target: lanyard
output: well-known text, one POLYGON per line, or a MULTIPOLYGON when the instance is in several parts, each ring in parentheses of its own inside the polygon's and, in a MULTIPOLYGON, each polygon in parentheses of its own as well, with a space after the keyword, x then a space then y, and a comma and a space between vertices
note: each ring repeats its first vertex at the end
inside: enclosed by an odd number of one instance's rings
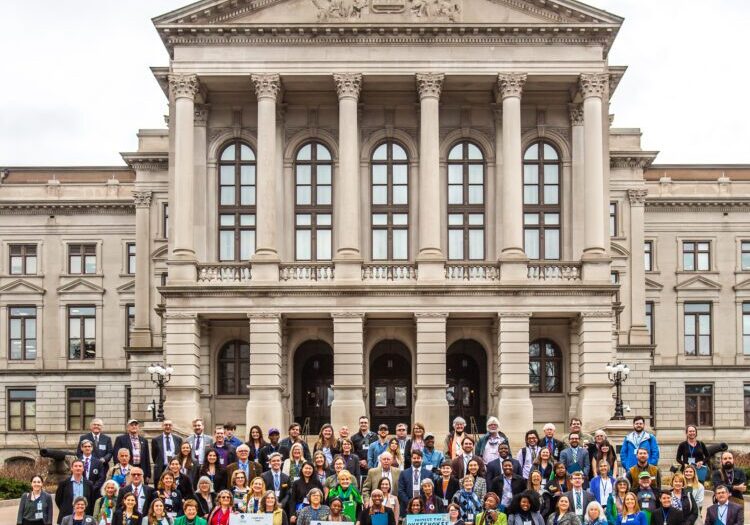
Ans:
POLYGON ((726 520, 725 520, 728 510, 728 505, 725 505, 723 511, 724 509, 723 515, 721 505, 717 510, 719 520, 722 524, 726 525, 726 520))

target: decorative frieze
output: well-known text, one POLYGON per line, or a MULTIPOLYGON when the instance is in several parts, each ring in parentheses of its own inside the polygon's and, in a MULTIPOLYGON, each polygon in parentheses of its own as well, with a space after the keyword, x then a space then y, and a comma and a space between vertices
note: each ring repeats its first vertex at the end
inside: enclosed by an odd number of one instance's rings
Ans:
POLYGON ((281 87, 280 75, 275 73, 264 73, 262 74, 255 74, 251 75, 251 79, 254 85, 257 99, 266 98, 276 99, 280 91, 281 87))
POLYGON ((194 125, 197 126, 206 127, 209 115, 209 105, 205 104, 195 105, 194 116, 194 125))
POLYGON ((134 191, 133 193, 134 203, 136 208, 149 208, 151 204, 152 196, 152 191, 134 191))
POLYGON ((175 99, 180 98, 187 98, 194 99, 200 88, 200 83, 197 75, 193 74, 170 74, 168 78, 170 92, 175 99))
POLYGON ((584 99, 592 97, 603 98, 607 93, 609 81, 609 75, 606 73, 597 73, 593 74, 580 74, 579 84, 582 95, 584 99))
POLYGON ((632 188, 627 190, 628 197, 630 201, 631 205, 644 205, 648 192, 648 188, 632 188))
POLYGON ((362 75, 358 73, 335 73, 333 76, 337 92, 339 99, 348 98, 358 99, 361 89, 362 79, 362 75))
POLYGON ((569 104, 569 115, 571 126, 583 126, 584 120, 583 104, 569 104))
POLYGON ((516 97, 520 98, 527 79, 527 73, 500 73, 498 76, 498 90, 501 98, 516 97))
POLYGON ((439 98, 441 94, 442 86, 444 78, 444 74, 440 73, 418 73, 416 76, 417 87, 420 98, 439 98))

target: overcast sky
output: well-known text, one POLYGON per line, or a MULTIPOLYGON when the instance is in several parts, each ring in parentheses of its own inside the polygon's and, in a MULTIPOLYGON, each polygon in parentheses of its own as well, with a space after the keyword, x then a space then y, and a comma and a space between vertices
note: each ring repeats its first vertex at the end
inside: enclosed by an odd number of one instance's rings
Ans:
MULTIPOLYGON (((190 0, 2 0, 0 31, 0 166, 46 165, 122 165, 119 152, 136 150, 135 134, 139 128, 163 127, 167 103, 148 66, 168 66, 168 56, 151 22, 151 18, 187 4, 190 0)), ((613 99, 612 112, 616 114, 614 126, 642 128, 644 149, 660 150, 658 163, 750 163, 750 80, 748 30, 750 0, 588 0, 590 4, 622 16, 626 19, 610 56, 610 64, 630 66, 613 99)))

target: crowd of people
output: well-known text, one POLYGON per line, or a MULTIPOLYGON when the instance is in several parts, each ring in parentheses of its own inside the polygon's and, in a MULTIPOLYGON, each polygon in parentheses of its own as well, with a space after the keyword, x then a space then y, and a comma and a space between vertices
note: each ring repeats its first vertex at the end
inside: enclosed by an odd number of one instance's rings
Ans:
MULTIPOLYGON (((557 438, 555 424, 545 424, 541 437, 535 429, 525 433, 525 444, 514 455, 496 417, 488 417, 485 434, 478 439, 467 432, 465 420, 456 418, 444 443, 437 445, 434 434, 415 421, 410 434, 405 423, 398 424, 392 436, 387 425, 379 425, 376 432, 371 431, 369 419, 363 415, 354 434, 345 426, 336 431, 330 424, 323 425, 312 448, 301 436, 300 424, 293 423, 282 440, 280 429, 270 428, 266 434, 256 424, 249 429, 246 443, 235 434, 236 426, 231 423, 215 427, 213 435, 206 434, 203 419, 193 420, 193 433, 184 440, 174 433, 171 421, 163 421, 161 434, 148 441, 140 434, 140 422, 129 420, 126 433, 111 440, 99 419, 92 420, 90 432, 80 437, 76 459, 70 464, 71 476, 58 485, 54 498, 62 525, 229 525, 233 514, 268 513, 273 525, 309 525, 314 521, 346 522, 361 525, 392 525, 418 514, 444 514, 451 525, 693 525, 702 520, 705 525, 742 525, 745 472, 735 467, 732 452, 723 452, 716 468, 712 470, 710 453, 692 425, 687 427, 686 440, 677 447, 677 468, 668 486, 663 486, 659 466, 660 451, 656 435, 646 430, 644 418, 634 417, 633 430, 624 439, 619 453, 604 431, 583 434, 581 419, 573 418, 563 439, 557 438), (714 502, 702 518, 705 480, 713 482, 714 502)), ((43 491, 44 481, 36 475, 19 505, 17 525, 51 525, 53 496, 43 491)))

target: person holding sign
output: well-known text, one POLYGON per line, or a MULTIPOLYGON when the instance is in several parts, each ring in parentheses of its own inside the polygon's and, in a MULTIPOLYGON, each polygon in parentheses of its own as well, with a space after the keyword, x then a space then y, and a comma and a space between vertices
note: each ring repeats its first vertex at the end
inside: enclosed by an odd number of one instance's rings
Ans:
MULTIPOLYGON (((581 522, 579 518, 575 513, 571 511, 571 506, 570 501, 567 496, 563 494, 559 498, 557 502, 557 511, 550 515, 547 520, 547 525, 581 525, 581 522)), ((637 506, 637 502, 635 502, 635 498, 633 495, 633 501, 637 506)))
MULTIPOLYGON (((420 515, 425 514, 424 509, 424 505, 421 499, 417 497, 415 497, 408 501, 406 507, 407 511, 407 515, 420 515)), ((407 516, 407 522, 410 521, 407 516)))
POLYGON ((437 497, 434 490, 434 482, 429 478, 421 480, 421 499, 424 506, 424 514, 440 514, 445 513, 445 507, 442 502, 441 498, 437 497))
POLYGON ((247 479, 245 473, 240 470, 236 470, 233 474, 231 481, 232 488, 231 489, 231 493, 233 497, 233 508, 234 510, 242 513, 247 512, 247 497, 249 493, 249 488, 247 485, 247 479))
POLYGON ((229 525, 229 520, 232 513, 233 499, 232 493, 228 490, 221 490, 217 496, 217 505, 212 510, 208 519, 208 525, 229 525))
POLYGON ((339 484, 329 492, 328 499, 330 501, 335 498, 341 499, 343 505, 343 513, 348 521, 355 522, 363 504, 363 500, 353 481, 352 475, 346 470, 342 470, 338 476, 338 480, 339 484))
POLYGON ((359 516, 359 525, 396 525, 396 521, 395 516, 392 510, 383 504, 384 494, 378 489, 371 491, 370 500, 370 505, 361 512, 359 516))
MULTIPOLYGON (((268 490, 264 496, 261 503, 261 508, 259 513, 268 514, 272 514, 272 525, 288 525, 288 518, 273 490, 268 490)), ((209 523, 209 525, 213 525, 215 524, 209 523)))
POLYGON ((206 519, 198 515, 199 510, 197 501, 188 498, 183 505, 183 515, 176 518, 173 525, 207 525, 206 519))
POLYGON ((507 515, 499 510, 500 499, 498 495, 493 492, 486 493, 484 500, 484 509, 475 519, 476 525, 507 525, 507 515))
POLYGON ((307 493, 306 500, 309 501, 309 505, 305 506, 297 513, 296 520, 296 525, 310 525, 312 521, 327 521, 330 515, 330 511, 328 506, 322 504, 323 500, 323 492, 319 488, 314 487, 307 493))
POLYGON ((508 510, 508 525, 544 525, 544 519, 540 511, 539 501, 533 492, 527 491, 516 496, 508 510))
POLYGON ((473 490, 474 484, 474 479, 472 475, 467 475, 461 479, 462 488, 453 496, 453 502, 457 503, 461 510, 461 518, 465 523, 470 524, 474 523, 474 518, 482 509, 482 504, 480 500, 473 490))

